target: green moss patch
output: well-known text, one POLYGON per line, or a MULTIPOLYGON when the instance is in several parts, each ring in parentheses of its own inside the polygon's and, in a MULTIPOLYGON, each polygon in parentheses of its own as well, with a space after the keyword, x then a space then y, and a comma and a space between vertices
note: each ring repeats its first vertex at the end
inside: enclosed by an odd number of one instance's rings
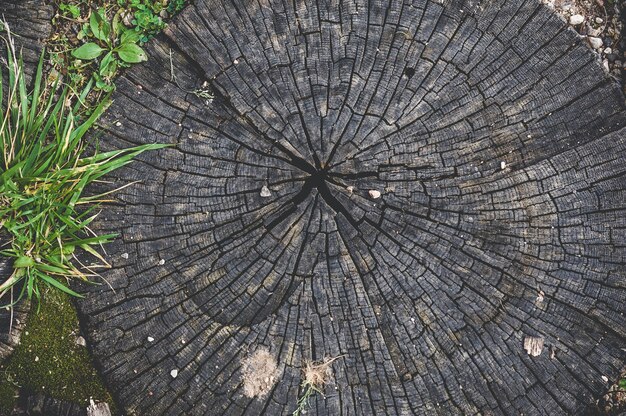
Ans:
POLYGON ((91 397, 96 401, 106 401, 111 407, 114 403, 94 367, 87 348, 76 343, 79 332, 77 313, 69 297, 59 291, 47 290, 41 302, 38 312, 36 302, 29 315, 27 326, 22 335, 20 344, 8 360, 0 366, 0 415, 9 414, 16 403, 15 393, 18 389, 21 395, 40 393, 59 399, 87 406, 91 397))

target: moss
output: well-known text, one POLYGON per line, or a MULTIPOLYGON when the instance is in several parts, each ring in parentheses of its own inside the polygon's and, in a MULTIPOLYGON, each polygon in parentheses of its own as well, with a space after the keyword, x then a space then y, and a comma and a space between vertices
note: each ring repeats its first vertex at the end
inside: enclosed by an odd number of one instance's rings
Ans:
POLYGON ((78 320, 75 308, 68 296, 56 289, 45 292, 38 309, 36 303, 30 312, 26 327, 21 337, 21 342, 7 362, 0 366, 0 414, 10 412, 14 404, 13 393, 17 385, 23 393, 41 393, 58 399, 72 402, 87 406, 90 397, 97 401, 105 401, 111 406, 113 401, 92 363, 86 347, 75 344, 78 333, 78 320))
POLYGON ((13 383, 11 380, 7 380, 4 374, 0 380, 0 415, 9 414, 13 408, 16 402, 17 387, 13 383))

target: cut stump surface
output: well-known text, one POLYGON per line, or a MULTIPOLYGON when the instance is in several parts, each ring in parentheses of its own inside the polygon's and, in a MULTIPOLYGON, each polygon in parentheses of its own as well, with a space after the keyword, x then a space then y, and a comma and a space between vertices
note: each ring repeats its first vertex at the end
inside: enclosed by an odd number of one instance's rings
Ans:
POLYGON ((151 142, 172 143, 175 147, 148 154, 116 173, 117 184, 140 182, 117 193, 121 203, 104 211, 98 227, 122 234, 108 252, 114 267, 102 276, 114 287, 89 287, 79 304, 94 353, 124 409, 139 414, 287 414, 296 409, 305 363, 340 356, 332 365, 332 382, 310 401, 310 414, 568 414, 584 412, 617 378, 626 361, 626 162, 626 113, 620 88, 605 76, 588 48, 561 19, 537 1, 241 1, 195 0, 149 48, 150 60, 120 77, 114 103, 104 118, 103 147, 116 148, 151 142), (278 377, 262 395, 246 395, 243 374, 245 360, 262 349, 276 361, 278 377), (543 338, 544 352, 533 357, 523 349, 526 337, 543 338))

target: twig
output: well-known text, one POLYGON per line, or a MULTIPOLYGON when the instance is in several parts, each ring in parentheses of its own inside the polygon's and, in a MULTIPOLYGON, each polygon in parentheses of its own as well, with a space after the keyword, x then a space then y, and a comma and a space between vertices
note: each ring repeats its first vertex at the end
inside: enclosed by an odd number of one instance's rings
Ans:
POLYGON ((208 100, 214 99, 214 96, 208 88, 204 88, 189 90, 181 86, 178 82, 175 75, 173 62, 172 51, 170 47, 169 51, 170 63, 170 81, 173 81, 178 87, 178 88, 187 93, 194 94, 196 97, 208 100))

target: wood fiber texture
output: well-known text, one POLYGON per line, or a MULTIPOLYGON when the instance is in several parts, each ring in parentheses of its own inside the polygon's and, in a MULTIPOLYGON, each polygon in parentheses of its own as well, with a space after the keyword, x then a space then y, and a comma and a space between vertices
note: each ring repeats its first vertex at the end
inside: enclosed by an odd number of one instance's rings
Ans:
POLYGON ((113 185, 140 181, 116 194, 120 203, 102 212, 99 228, 122 233, 108 251, 114 267, 102 275, 111 286, 88 287, 79 307, 97 360, 124 410, 141 415, 288 415, 296 409, 305 363, 333 357, 331 382, 310 400, 309 415, 477 414, 575 414, 584 412, 618 377, 626 361, 626 219, 626 113, 620 88, 605 76, 588 48, 564 22, 537 1, 364 1, 195 0, 149 48, 149 60, 120 77, 115 100, 103 122, 102 146, 108 149, 156 141, 176 146, 144 155, 111 178, 113 185), (269 352, 279 374, 250 389, 250 368, 275 368, 249 362, 269 352), (540 354, 531 357, 523 347, 527 336, 544 340, 540 354), (189 92, 206 86, 214 91, 213 101, 189 92))
MULTIPOLYGON (((25 73, 30 76, 35 72, 45 40, 49 37, 51 31, 52 7, 43 0, 0 0, 0 19, 4 20, 8 23, 15 41, 18 52, 22 52, 23 56, 25 73)), ((0 41, 0 59, 6 60, 4 41, 0 41)))

